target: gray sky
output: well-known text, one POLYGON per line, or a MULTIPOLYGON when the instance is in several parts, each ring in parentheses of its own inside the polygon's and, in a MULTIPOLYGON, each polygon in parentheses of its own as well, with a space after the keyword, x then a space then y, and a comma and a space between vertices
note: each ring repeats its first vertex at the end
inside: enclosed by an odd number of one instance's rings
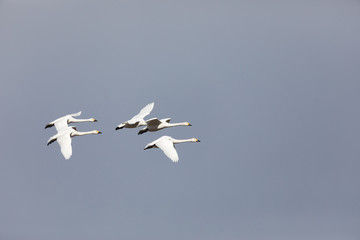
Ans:
POLYGON ((0 172, 0 239, 17 240, 175 239, 243 239, 256 240, 261 239, 354 240, 360 238, 360 152, 359 148, 360 122, 360 2, 353 0, 334 1, 166 1, 4 0, 0 2, 0 102, 2 130, 0 172), (81 110, 83 118, 95 117, 100 122, 76 124, 80 131, 99 129, 103 135, 73 138, 73 157, 68 161, 64 160, 57 144, 46 146, 47 139, 55 133, 54 129, 44 129, 45 125, 55 118, 81 110), (150 117, 171 117, 174 122, 189 121, 193 127, 178 127, 138 136, 135 129, 114 130, 119 123, 130 118, 152 100, 156 103, 150 117), (176 138, 198 137, 202 143, 187 143, 177 146, 180 161, 175 165, 158 149, 143 151, 144 145, 163 135, 169 135, 176 138))

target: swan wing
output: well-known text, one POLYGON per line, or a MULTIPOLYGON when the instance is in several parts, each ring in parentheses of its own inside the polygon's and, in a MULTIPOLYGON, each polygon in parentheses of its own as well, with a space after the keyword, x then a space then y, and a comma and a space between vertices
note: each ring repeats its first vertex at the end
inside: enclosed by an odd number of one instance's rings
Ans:
POLYGON ((70 159, 70 158, 72 154, 72 149, 70 132, 68 132, 64 134, 60 134, 57 138, 57 141, 60 146, 61 152, 66 160, 70 159))
POLYGON ((54 125, 57 131, 60 132, 66 128, 68 127, 68 118, 66 117, 64 117, 60 119, 55 122, 54 125))
POLYGON ((153 118, 148 120, 147 119, 146 124, 149 126, 154 126, 152 127, 160 125, 162 123, 159 119, 155 118, 153 118))
POLYGON ((69 114, 70 116, 75 117, 80 116, 82 112, 80 110, 79 112, 71 114, 69 114))
POLYGON ((176 150, 173 143, 168 139, 164 138, 162 139, 159 140, 161 141, 156 142, 156 146, 160 148, 165 154, 168 158, 169 158, 174 162, 178 162, 179 158, 176 150))
POLYGON ((161 122, 165 122, 170 123, 171 119, 172 118, 165 118, 160 120, 161 122))
POLYGON ((149 103, 151 104, 148 104, 140 110, 140 112, 132 118, 129 122, 132 120, 138 119, 142 119, 146 116, 149 115, 152 110, 154 106, 154 103, 149 103))

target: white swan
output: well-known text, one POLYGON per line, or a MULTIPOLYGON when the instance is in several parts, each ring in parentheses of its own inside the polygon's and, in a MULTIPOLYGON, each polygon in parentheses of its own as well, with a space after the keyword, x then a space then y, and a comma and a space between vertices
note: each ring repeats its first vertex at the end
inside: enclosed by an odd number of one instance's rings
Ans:
POLYGON ((189 122, 171 123, 170 122, 171 118, 167 118, 163 119, 160 120, 156 118, 154 118, 147 120, 146 123, 147 126, 139 131, 138 134, 139 135, 144 133, 148 131, 150 132, 154 132, 162 129, 177 126, 192 126, 189 122))
POLYGON ((179 158, 176 150, 174 144, 186 142, 200 142, 200 140, 193 138, 188 139, 180 140, 175 139, 169 136, 163 136, 145 146, 144 150, 151 148, 159 148, 164 152, 166 156, 172 160, 174 162, 178 162, 179 158))
POLYGON ((47 145, 49 145, 55 141, 57 141, 60 146, 61 150, 61 152, 66 160, 70 159, 70 158, 72 154, 71 137, 78 136, 88 135, 93 134, 101 134, 101 132, 97 130, 90 131, 86 132, 78 132, 75 127, 67 127, 62 129, 59 133, 51 137, 48 141, 47 145))
POLYGON ((81 115, 81 110, 80 112, 66 115, 66 116, 61 117, 51 122, 45 126, 45 129, 51 127, 55 126, 55 127, 58 132, 67 127, 69 123, 88 122, 97 122, 97 120, 93 118, 85 119, 77 119, 73 118, 81 115))
POLYGON ((144 107, 143 107, 139 113, 129 120, 118 125, 115 129, 116 130, 118 130, 124 128, 135 128, 139 126, 145 126, 146 124, 145 120, 144 122, 144 117, 150 114, 154 106, 154 103, 149 103, 151 104, 148 104, 144 107))

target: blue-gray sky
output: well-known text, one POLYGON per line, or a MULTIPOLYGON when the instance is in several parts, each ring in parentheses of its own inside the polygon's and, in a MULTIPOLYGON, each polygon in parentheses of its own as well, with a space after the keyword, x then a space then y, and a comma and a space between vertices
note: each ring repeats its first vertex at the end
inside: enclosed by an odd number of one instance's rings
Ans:
POLYGON ((283 1, 118 1, 61 0, 47 1, 1 0, 0 5, 0 122, 2 127, 0 173, 0 240, 18 240, 175 239, 244 239, 255 240, 262 239, 353 240, 360 238, 360 137, 360 2, 355 0, 283 1), (60 116, 82 110, 83 118, 94 117, 100 122, 76 124, 80 131, 99 129, 103 135, 73 138, 73 157, 68 161, 64 160, 57 144, 46 146, 47 139, 55 133, 54 129, 43 129, 46 124, 60 116), (114 130, 117 124, 130 118, 152 100, 156 103, 150 117, 171 117, 174 122, 189 121, 193 127, 179 127, 138 136, 135 129, 114 130), (143 151, 144 145, 163 135, 181 138, 198 137, 202 143, 188 143, 177 146, 180 161, 175 165, 158 149, 143 151))

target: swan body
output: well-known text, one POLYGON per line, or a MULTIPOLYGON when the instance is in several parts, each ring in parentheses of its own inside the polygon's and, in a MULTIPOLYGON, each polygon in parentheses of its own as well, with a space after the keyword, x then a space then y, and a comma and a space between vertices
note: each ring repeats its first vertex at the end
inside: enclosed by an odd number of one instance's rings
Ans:
POLYGON ((85 119, 75 119, 74 117, 80 116, 81 114, 81 110, 80 112, 66 115, 55 120, 51 122, 45 126, 45 129, 48 128, 55 126, 56 130, 59 132, 63 129, 67 127, 69 123, 88 122, 97 122, 97 120, 93 118, 85 119))
POLYGON ((129 120, 122 123, 118 125, 115 129, 116 130, 118 130, 124 128, 135 128, 141 126, 145 126, 146 124, 145 120, 144 119, 145 116, 149 115, 152 110, 154 106, 154 103, 149 103, 151 104, 148 104, 140 110, 140 112, 129 120))
POLYGON ((190 123, 186 122, 174 123, 170 123, 171 119, 172 118, 168 118, 162 119, 160 120, 156 118, 153 118, 146 121, 146 127, 142 129, 138 132, 139 135, 149 131, 149 132, 153 132, 158 131, 162 129, 177 126, 192 126, 190 123))
POLYGON ((47 145, 49 145, 54 142, 57 141, 60 147, 61 152, 66 160, 70 159, 70 158, 72 154, 72 147, 71 142, 72 142, 71 138, 75 136, 80 136, 94 134, 101 134, 101 132, 97 130, 90 131, 86 132, 78 132, 75 127, 69 127, 71 126, 63 128, 59 133, 51 137, 48 141, 47 145))
POLYGON ((176 150, 174 144, 176 144, 186 142, 200 142, 200 140, 193 138, 181 140, 175 139, 169 136, 163 136, 150 143, 145 146, 144 150, 151 148, 159 148, 164 152, 166 156, 172 160, 174 162, 178 162, 179 158, 176 150))

